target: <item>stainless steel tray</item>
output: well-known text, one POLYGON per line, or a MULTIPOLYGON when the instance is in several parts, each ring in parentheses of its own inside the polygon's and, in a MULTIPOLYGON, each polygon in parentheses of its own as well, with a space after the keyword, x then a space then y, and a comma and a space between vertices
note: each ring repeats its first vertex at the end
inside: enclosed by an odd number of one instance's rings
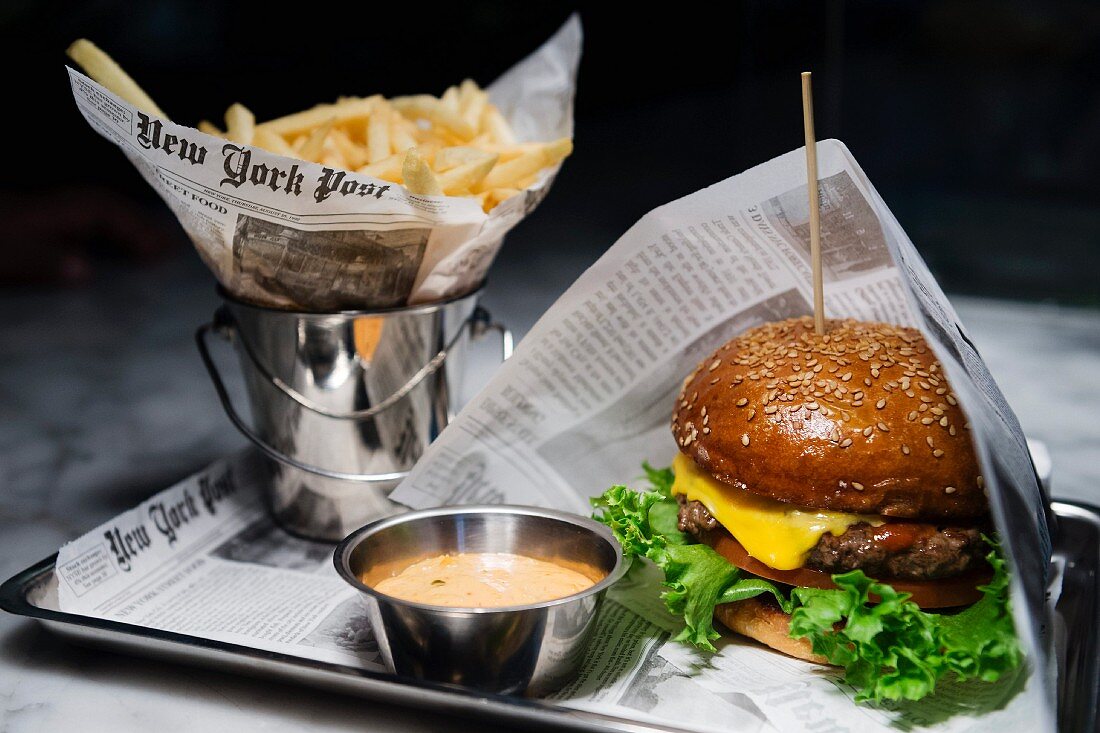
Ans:
MULTIPOLYGON (((628 731, 669 730, 668 726, 648 725, 633 720, 567 708, 533 699, 486 694, 454 686, 434 684, 195 637, 61 612, 49 595, 56 555, 40 561, 0 585, 0 609, 40 621, 53 632, 75 643, 264 677, 276 678, 332 691, 445 713, 524 726, 537 725, 571 729, 628 731)), ((1058 520, 1054 559, 1061 566, 1061 593, 1055 609, 1053 636, 1060 670, 1059 717, 1062 731, 1097 732, 1097 704, 1100 691, 1100 511, 1090 506, 1056 501, 1052 506, 1058 520)))

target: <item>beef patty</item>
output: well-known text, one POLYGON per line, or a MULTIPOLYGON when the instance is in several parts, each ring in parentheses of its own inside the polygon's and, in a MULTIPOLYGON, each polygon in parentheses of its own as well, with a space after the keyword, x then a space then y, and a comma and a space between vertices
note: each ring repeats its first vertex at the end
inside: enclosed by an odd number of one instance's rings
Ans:
MULTIPOLYGON (((811 552, 805 566, 828 573, 839 573, 860 569, 873 577, 921 580, 951 577, 985 566, 985 555, 990 551, 981 537, 982 529, 975 527, 956 527, 910 522, 889 522, 878 527, 863 523, 854 525, 841 535, 824 534, 811 552)), ((681 495, 676 497, 680 505, 678 525, 680 530, 695 535, 721 526, 704 505, 697 501, 688 501, 681 495)))

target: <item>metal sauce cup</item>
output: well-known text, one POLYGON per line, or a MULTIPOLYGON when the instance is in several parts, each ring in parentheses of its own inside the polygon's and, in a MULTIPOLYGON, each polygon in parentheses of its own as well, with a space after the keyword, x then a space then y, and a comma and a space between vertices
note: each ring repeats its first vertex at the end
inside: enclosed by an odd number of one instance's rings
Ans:
POLYGON ((422 510, 378 520, 352 533, 338 545, 333 556, 336 569, 345 580, 361 592, 385 662, 393 673, 432 681, 457 684, 484 691, 507 694, 546 694, 575 676, 604 593, 627 570, 621 547, 607 527, 582 516, 533 507, 507 506, 469 506, 422 510), (509 607, 463 608, 430 605, 399 599, 376 591, 372 586, 421 560, 443 554, 460 553, 511 553, 553 562, 596 576, 594 586, 560 599, 509 607))

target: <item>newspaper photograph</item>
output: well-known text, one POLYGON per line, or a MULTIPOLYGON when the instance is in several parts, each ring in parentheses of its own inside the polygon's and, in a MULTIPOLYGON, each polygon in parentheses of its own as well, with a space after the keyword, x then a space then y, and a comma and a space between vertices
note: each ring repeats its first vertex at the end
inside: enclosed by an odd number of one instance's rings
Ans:
MULTIPOLYGON (((468 293, 482 282, 508 231, 532 212, 547 194, 561 163, 542 167, 527 185, 505 189, 507 197, 487 211, 477 196, 410 193, 407 187, 371 174, 371 165, 356 172, 278 154, 258 146, 236 143, 136 108, 80 72, 67 68, 74 98, 82 115, 97 133, 117 146, 170 207, 202 258, 224 288, 240 299, 267 306, 322 311, 387 308, 442 300, 468 293)), ((528 142, 572 139, 573 101, 581 47, 581 22, 575 14, 541 47, 486 88, 488 100, 503 115, 519 150, 528 142)), ((360 100, 368 108, 374 97, 360 100)))
MULTIPOLYGON (((392 497, 413 508, 474 503, 532 504, 590 515, 590 500, 614 484, 640 483, 642 461, 665 467, 677 451, 669 433, 669 412, 685 376, 702 358, 731 337, 766 322, 811 312, 804 150, 797 150, 653 211, 632 227, 547 311, 483 390, 428 449, 392 497)), ((842 142, 818 142, 826 314, 918 327, 940 358, 967 413, 1004 552, 1011 563, 1013 613, 1026 663, 994 684, 945 683, 918 703, 860 704, 838 669, 785 657, 742 637, 723 637, 712 654, 672 640, 684 621, 671 615, 660 598, 661 571, 638 560, 604 600, 581 672, 549 702, 645 723, 699 731, 1054 730, 1055 674, 1043 629, 1052 599, 1047 599, 1050 547, 1044 500, 1019 426, 951 308, 904 232, 842 142)), ((183 632, 313 659, 380 668, 376 648, 350 588, 338 578, 324 544, 291 539, 269 522, 262 505, 263 464, 248 452, 225 460, 61 548, 57 562, 59 604, 64 611, 183 632)))

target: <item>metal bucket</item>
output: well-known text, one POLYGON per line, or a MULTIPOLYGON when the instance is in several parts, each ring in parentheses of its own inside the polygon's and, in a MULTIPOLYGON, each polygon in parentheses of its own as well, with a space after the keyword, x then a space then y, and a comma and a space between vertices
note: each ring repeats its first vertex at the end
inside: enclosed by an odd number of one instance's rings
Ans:
POLYGON ((457 396, 470 340, 494 329, 502 335, 502 359, 511 355, 512 335, 477 304, 481 290, 445 302, 391 309, 326 313, 295 312, 247 304, 220 290, 224 304, 216 311, 213 322, 201 326, 195 334, 199 350, 229 419, 273 462, 269 496, 272 515, 290 532, 315 539, 340 540, 362 524, 403 510, 387 497, 458 411, 457 396), (208 349, 208 336, 213 331, 235 345, 245 379, 252 417, 252 426, 236 410, 208 349))

